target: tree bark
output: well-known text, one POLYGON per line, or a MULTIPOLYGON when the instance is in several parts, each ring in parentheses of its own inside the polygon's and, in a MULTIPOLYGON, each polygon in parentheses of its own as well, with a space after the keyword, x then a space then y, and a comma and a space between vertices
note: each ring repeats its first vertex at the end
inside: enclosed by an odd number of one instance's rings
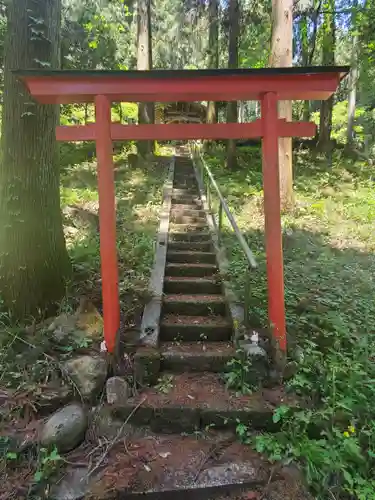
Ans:
POLYGON ((57 106, 38 105, 10 71, 17 69, 40 69, 44 67, 55 69, 60 67, 60 28, 61 0, 13 0, 8 7, 8 29, 5 45, 5 82, 2 130, 2 156, 0 170, 0 295, 6 306, 15 317, 20 318, 50 311, 63 296, 65 291, 65 279, 71 269, 65 245, 59 197, 59 176, 58 153, 55 132, 59 114, 57 106))
MULTIPOLYGON (((335 64, 335 21, 334 16, 335 4, 335 0, 328 0, 323 4, 324 12, 322 56, 322 64, 330 66, 335 64)), ((320 121, 318 141, 317 148, 323 152, 329 152, 331 148, 331 139, 332 119, 333 105, 334 101, 333 96, 327 100, 321 102, 320 115, 320 121)))
MULTIPOLYGON (((301 33, 303 38, 302 42, 303 58, 303 65, 312 66, 313 62, 313 58, 315 53, 317 33, 319 16, 321 7, 322 0, 315 1, 315 9, 311 15, 312 23, 312 31, 310 40, 308 34, 309 30, 307 20, 305 17, 306 23, 304 30, 304 33, 301 33)), ((310 109, 310 101, 306 100, 303 107, 303 121, 309 121, 311 112, 310 109)))
MULTIPOLYGON (((271 45, 270 66, 277 67, 285 67, 292 66, 292 61, 293 51, 292 42, 293 32, 292 28, 293 16, 293 0, 272 0, 272 36, 271 45)), ((279 138, 279 167, 281 208, 285 211, 292 208, 294 200, 293 193, 292 147, 292 138, 279 138)), ((292 116, 292 101, 279 101, 279 117, 291 122, 292 116)))
MULTIPOLYGON (((152 70, 152 43, 151 20, 151 0, 138 0, 137 31, 137 70, 152 70)), ((154 103, 138 103, 138 122, 141 124, 150 124, 154 122, 154 103)), ((143 157, 154 152, 154 141, 138 141, 137 146, 138 154, 143 157)))
MULTIPOLYGON (((301 41, 302 66, 308 66, 309 58, 309 50, 308 27, 307 14, 302 14, 299 23, 299 29, 301 41)), ((303 121, 309 121, 310 117, 310 101, 306 100, 303 103, 303 118, 302 116, 303 121)))
MULTIPOLYGON (((228 61, 228 68, 232 68, 234 69, 238 67, 238 50, 239 28, 239 5, 238 0, 230 0, 229 7, 229 38, 228 61)), ((228 169, 234 169, 237 167, 236 148, 236 141, 231 139, 227 143, 227 165, 228 169)), ((237 123, 238 118, 237 102, 233 101, 228 103, 227 108, 227 122, 237 123)))
MULTIPOLYGON (((219 5, 218 0, 210 0, 208 13, 209 17, 209 36, 208 59, 208 67, 214 69, 218 68, 219 64, 219 53, 218 40, 219 30, 218 13, 219 5)), ((206 119, 207 123, 217 123, 217 103, 209 100, 207 107, 207 114, 206 119)))
POLYGON ((359 75, 358 72, 358 35, 356 29, 356 15, 357 1, 353 4, 352 19, 352 28, 354 32, 352 36, 352 45, 351 66, 351 70, 349 82, 348 111, 347 141, 348 148, 352 148, 354 137, 354 124, 355 118, 356 104, 357 84, 359 75))

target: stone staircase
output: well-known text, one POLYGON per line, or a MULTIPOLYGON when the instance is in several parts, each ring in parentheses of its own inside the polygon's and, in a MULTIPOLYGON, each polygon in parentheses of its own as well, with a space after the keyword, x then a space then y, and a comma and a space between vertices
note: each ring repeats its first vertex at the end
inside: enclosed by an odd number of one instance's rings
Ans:
MULTIPOLYGON (((215 373, 224 371, 227 363, 236 354, 231 341, 232 333, 232 324, 223 294, 218 268, 207 221, 191 159, 181 157, 176 160, 170 218, 168 248, 164 284, 164 293, 160 332, 161 370, 179 374, 199 372, 208 372, 215 373)), ((175 378, 176 383, 187 382, 187 377, 183 375, 175 378)), ((201 375, 189 375, 188 380, 193 384, 195 378, 199 379, 201 375)))
POLYGON ((125 418, 137 407, 136 423, 150 426, 154 432, 192 432, 206 427, 225 428, 234 428, 239 420, 255 429, 272 429, 274 425, 272 418, 274 409, 285 396, 280 389, 265 389, 246 395, 239 394, 226 388, 222 375, 228 368, 228 362, 235 357, 236 351, 233 338, 233 323, 225 296, 209 228, 192 161, 187 157, 177 157, 175 163, 164 280, 158 346, 139 348, 135 356, 135 377, 142 390, 116 411, 125 418))
POLYGON ((169 213, 169 223, 162 299, 157 340, 151 345, 144 345, 134 354, 134 376, 138 392, 128 399, 119 397, 111 412, 126 424, 142 430, 141 437, 128 437, 126 467, 136 468, 130 489, 140 493, 165 494, 178 492, 180 498, 198 498, 199 491, 203 492, 202 498, 207 498, 207 487, 220 494, 222 485, 229 489, 240 486, 259 492, 269 481, 266 462, 249 447, 238 443, 233 432, 240 421, 254 431, 276 429, 272 418, 274 409, 281 403, 288 404, 288 398, 280 387, 264 389, 245 395, 239 394, 225 387, 223 374, 228 368, 228 362, 236 356, 233 323, 221 279, 204 201, 201 196, 193 165, 189 157, 177 157, 175 162, 173 183, 169 213), (150 444, 152 444, 152 462, 148 463, 150 444))

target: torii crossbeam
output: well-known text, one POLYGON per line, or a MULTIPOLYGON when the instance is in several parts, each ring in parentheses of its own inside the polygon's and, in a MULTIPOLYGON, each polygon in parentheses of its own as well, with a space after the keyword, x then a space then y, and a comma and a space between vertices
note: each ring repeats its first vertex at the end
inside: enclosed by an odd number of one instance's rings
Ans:
POLYGON ((235 139, 262 138, 263 179, 268 289, 268 314, 273 333, 280 349, 285 352, 287 348, 285 314, 282 239, 280 206, 278 144, 278 137, 311 137, 315 135, 315 124, 307 122, 287 122, 278 118, 278 100, 326 100, 335 92, 341 80, 350 70, 346 67, 311 67, 221 70, 188 70, 116 71, 16 71, 16 75, 23 81, 34 98, 43 104, 94 103, 96 112, 95 125, 57 127, 56 136, 59 141, 95 141, 98 161, 100 240, 104 326, 104 334, 108 352, 114 352, 119 327, 120 315, 116 242, 116 224, 112 142, 116 140, 150 140, 235 139), (259 100, 261 104, 261 118, 251 123, 125 125, 111 124, 111 102, 156 102, 231 101, 235 100, 259 100))

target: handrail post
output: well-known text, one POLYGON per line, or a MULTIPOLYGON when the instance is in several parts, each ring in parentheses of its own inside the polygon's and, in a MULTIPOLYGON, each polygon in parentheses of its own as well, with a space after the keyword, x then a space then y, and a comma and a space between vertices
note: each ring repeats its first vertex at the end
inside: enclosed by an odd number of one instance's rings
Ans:
POLYGON ((220 246, 221 240, 221 234, 223 214, 223 206, 221 200, 219 205, 218 222, 218 242, 220 246))
POLYGON ((244 316, 245 326, 248 327, 250 326, 250 315, 249 311, 250 307, 250 273, 251 271, 250 266, 248 266, 245 278, 245 287, 244 308, 244 316))
POLYGON ((250 299, 251 279, 250 272, 257 267, 256 261, 247 243, 225 201, 217 184, 198 147, 196 147, 196 153, 199 160, 200 167, 199 174, 201 178, 203 192, 206 193, 206 201, 210 213, 212 216, 212 209, 211 204, 212 198, 212 194, 210 190, 211 185, 219 200, 218 224, 215 216, 213 220, 217 234, 218 245, 220 246, 222 241, 222 234, 223 220, 224 212, 233 230, 246 257, 248 264, 245 277, 244 296, 244 324, 248 329, 250 326, 250 299))

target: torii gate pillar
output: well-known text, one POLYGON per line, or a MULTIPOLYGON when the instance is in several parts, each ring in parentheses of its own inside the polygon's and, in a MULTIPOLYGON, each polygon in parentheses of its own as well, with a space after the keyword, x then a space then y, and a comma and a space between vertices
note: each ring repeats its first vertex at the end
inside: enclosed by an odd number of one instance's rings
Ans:
POLYGON ((113 151, 111 132, 111 101, 105 95, 96 95, 95 100, 95 112, 96 116, 95 129, 98 170, 99 214, 101 267, 104 327, 106 346, 109 352, 114 352, 120 321, 120 312, 118 282, 118 269, 116 243, 116 219, 113 151))
POLYGON ((97 123, 84 126, 57 127, 57 139, 61 141, 97 141, 100 235, 105 341, 109 352, 114 352, 120 323, 120 316, 116 243, 116 224, 112 140, 151 140, 231 139, 262 138, 264 202, 268 289, 268 318, 274 338, 279 349, 285 358, 287 345, 285 319, 282 241, 279 182, 278 137, 310 137, 315 135, 315 125, 311 123, 294 122, 278 119, 277 100, 325 100, 332 96, 341 80, 349 71, 348 67, 281 68, 214 70, 124 71, 120 72, 96 71, 21 71, 16 73, 25 83, 32 95, 41 103, 56 104, 95 102, 97 123), (251 123, 166 125, 131 125, 111 124, 110 102, 168 102, 229 101, 234 100, 260 100, 262 118, 251 123))
POLYGON ((281 351, 286 351, 286 335, 284 289, 283 259, 280 198, 278 141, 279 135, 277 130, 278 118, 278 106, 277 93, 265 93, 261 100, 261 113, 263 126, 262 143, 262 157, 265 225, 267 271, 268 289, 268 318, 275 338, 281 351))

